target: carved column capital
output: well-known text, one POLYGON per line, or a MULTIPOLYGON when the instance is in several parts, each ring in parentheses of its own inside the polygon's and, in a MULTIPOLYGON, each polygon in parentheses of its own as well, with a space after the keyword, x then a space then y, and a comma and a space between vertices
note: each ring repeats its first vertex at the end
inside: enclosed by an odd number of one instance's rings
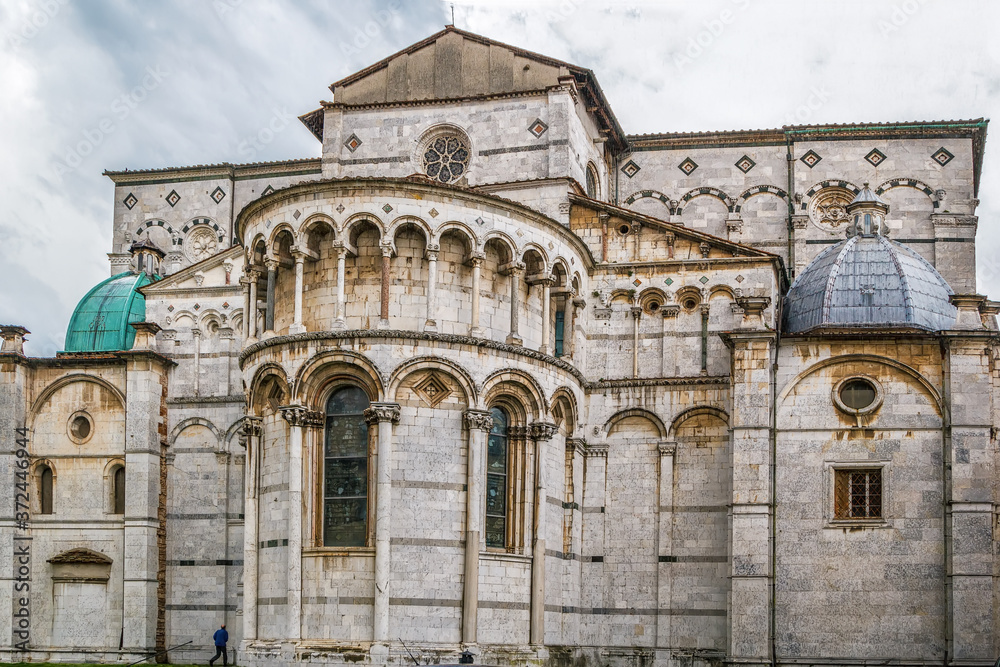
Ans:
POLYGON ((493 417, 491 413, 486 411, 472 410, 465 410, 464 417, 467 428, 472 429, 485 431, 487 432, 491 430, 493 425, 493 417))
POLYGON ((566 450, 578 453, 585 453, 588 447, 586 439, 581 437, 572 437, 566 439, 566 450))
POLYGON ((324 421, 324 416, 321 412, 310 410, 304 406, 298 405, 288 405, 279 408, 281 415, 291 426, 306 427, 318 427, 323 425, 324 421))
POLYGON ((369 424, 388 422, 395 424, 399 422, 400 418, 400 406, 395 403, 372 403, 363 413, 365 421, 369 424))
POLYGON ((471 254, 466 262, 473 267, 481 266, 485 258, 485 253, 477 252, 471 254))
POLYGON ((263 434, 262 418, 260 417, 247 415, 243 418, 240 427, 241 433, 249 437, 259 437, 263 434))
POLYGON ((666 441, 661 441, 658 445, 658 450, 661 457, 669 456, 673 457, 676 452, 677 445, 676 441, 670 440, 666 441))
POLYGON ((634 319, 638 319, 641 317, 643 310, 640 306, 632 306, 630 309, 631 314, 634 319))
POLYGON ((268 271, 277 271, 280 263, 278 259, 267 258, 269 259, 265 259, 265 265, 268 271))
POLYGON ((498 269, 500 274, 513 276, 522 276, 526 268, 525 262, 514 262, 509 262, 503 265, 498 269))
POLYGON ((584 453, 588 457, 601 457, 606 458, 608 454, 608 447, 607 443, 587 443, 584 453))
POLYGON ((533 440, 548 440, 552 438, 557 431, 557 427, 555 424, 546 422, 535 422, 530 425, 530 433, 533 440))
POLYGON ((513 439, 525 439, 530 433, 530 427, 526 426, 509 426, 508 429, 508 436, 513 439))
POLYGON ((669 318, 676 318, 678 315, 681 309, 680 305, 674 304, 670 304, 662 306, 661 311, 662 317, 666 319, 669 318))

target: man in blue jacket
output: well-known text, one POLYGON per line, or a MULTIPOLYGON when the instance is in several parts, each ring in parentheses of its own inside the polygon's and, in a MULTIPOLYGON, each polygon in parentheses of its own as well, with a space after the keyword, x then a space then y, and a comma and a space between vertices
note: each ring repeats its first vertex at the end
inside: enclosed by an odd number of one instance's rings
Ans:
POLYGON ((209 665, 214 665, 215 660, 221 656, 223 661, 224 666, 228 666, 227 655, 227 644, 229 636, 224 623, 220 628, 215 632, 213 637, 215 642, 216 652, 215 656, 209 661, 209 665))

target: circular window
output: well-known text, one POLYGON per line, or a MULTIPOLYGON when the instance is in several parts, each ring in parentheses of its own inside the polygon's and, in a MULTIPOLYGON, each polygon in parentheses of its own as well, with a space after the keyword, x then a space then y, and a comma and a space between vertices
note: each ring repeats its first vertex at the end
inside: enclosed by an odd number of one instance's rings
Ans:
POLYGON ((834 402, 839 409, 850 414, 861 415, 873 412, 881 405, 883 398, 882 388, 874 379, 866 377, 851 377, 843 380, 835 386, 833 394, 834 402))
POLYGON ((68 429, 69 436, 76 444, 82 444, 89 440, 92 434, 94 429, 92 420, 89 415, 83 412, 78 412, 69 418, 68 429))
POLYGON ((618 230, 619 234, 623 235, 624 236, 629 234, 631 230, 631 226, 624 224, 619 226, 618 230))
POLYGON ((463 176, 467 170, 470 157, 470 152, 468 144, 464 138, 457 135, 445 135, 434 138, 424 149, 423 157, 424 171, 431 178, 444 183, 451 183, 463 176))

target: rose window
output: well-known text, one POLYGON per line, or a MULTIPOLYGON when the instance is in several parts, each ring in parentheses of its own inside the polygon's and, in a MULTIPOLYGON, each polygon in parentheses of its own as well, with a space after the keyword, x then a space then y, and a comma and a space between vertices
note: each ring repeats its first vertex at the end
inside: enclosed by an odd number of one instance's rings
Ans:
POLYGON ((194 261, 200 261, 213 255, 217 252, 218 246, 217 238, 208 230, 198 230, 188 239, 188 247, 190 255, 194 261))
POLYGON ((431 141, 424 150, 424 171, 429 177, 444 183, 450 183, 461 177, 467 170, 470 154, 468 145, 464 139, 457 136, 442 136, 431 141))

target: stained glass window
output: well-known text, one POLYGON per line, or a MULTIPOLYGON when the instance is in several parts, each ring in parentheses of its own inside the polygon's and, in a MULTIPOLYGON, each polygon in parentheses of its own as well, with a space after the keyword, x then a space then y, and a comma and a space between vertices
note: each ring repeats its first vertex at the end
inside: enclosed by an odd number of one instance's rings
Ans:
POLYGON ((486 513, 485 539, 487 547, 505 548, 506 544, 508 472, 508 462, 509 452, 508 433, 509 419, 506 413, 498 408, 493 408, 491 412, 493 419, 493 424, 488 438, 486 488, 486 513))
POLYGON ((369 403, 368 395, 359 387, 345 387, 335 391, 327 401, 324 458, 324 482, 323 491, 324 507, 323 542, 325 546, 365 546, 367 535, 368 501, 368 433, 363 414, 369 403))
POLYGON ((444 183, 450 183, 460 178, 467 171, 470 155, 470 150, 465 139, 456 135, 438 137, 429 143, 425 149, 423 158, 425 173, 431 178, 444 183))

